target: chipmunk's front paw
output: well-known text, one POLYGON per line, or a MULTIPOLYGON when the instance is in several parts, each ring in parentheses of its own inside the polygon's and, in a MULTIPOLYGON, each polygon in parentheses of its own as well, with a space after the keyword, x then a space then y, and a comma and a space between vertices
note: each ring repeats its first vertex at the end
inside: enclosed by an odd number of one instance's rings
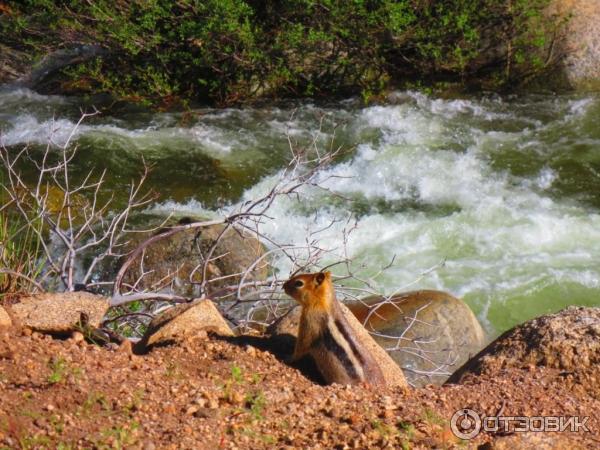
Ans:
POLYGON ((295 351, 294 353, 284 358, 285 363, 289 365, 296 365, 308 354, 299 354, 295 351))

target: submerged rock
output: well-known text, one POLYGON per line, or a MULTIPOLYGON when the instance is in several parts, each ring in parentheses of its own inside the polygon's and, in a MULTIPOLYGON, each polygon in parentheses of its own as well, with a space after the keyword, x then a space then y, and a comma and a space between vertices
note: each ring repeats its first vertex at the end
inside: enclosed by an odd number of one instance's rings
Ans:
MULTIPOLYGON (((196 296, 195 288, 190 279, 195 283, 201 283, 203 279, 202 267, 210 249, 224 230, 225 225, 220 224, 202 228, 185 230, 151 244, 143 253, 143 264, 144 276, 140 279, 142 272, 139 258, 131 265, 124 278, 125 283, 136 284, 138 289, 160 290, 167 286, 173 293, 184 296, 196 296)), ((240 273, 245 273, 265 252, 264 246, 255 236, 232 227, 223 234, 218 243, 207 267, 207 276, 208 280, 224 277, 228 277, 211 282, 208 286, 209 293, 214 293, 223 287, 237 284, 241 279, 240 273)), ((262 260, 245 276, 245 281, 262 280, 268 276, 268 261, 262 260)), ((149 238, 150 234, 144 234, 130 244, 132 250, 149 238)))
POLYGON ((98 328, 109 307, 109 302, 107 298, 84 292, 67 292, 63 293, 49 293, 37 294, 21 298, 19 302, 10 307, 15 319, 20 325, 40 332, 52 334, 70 334, 83 326, 91 328, 98 328))
POLYGON ((419 387, 428 384, 443 384, 451 373, 461 366, 473 355, 482 349, 485 344, 484 332, 473 312, 463 301, 445 292, 430 290, 423 290, 399 294, 386 301, 383 297, 371 297, 347 305, 350 310, 373 336, 376 342, 386 349, 395 362, 403 369, 407 379, 413 385, 419 387))
POLYGON ((452 383, 459 383, 468 374, 496 374, 508 367, 525 368, 532 366, 541 366, 563 370, 566 373, 597 369, 600 359, 600 308, 577 307, 573 306, 551 315, 547 315, 534 319, 507 331, 470 360, 447 380, 452 383))
MULTIPOLYGON (((381 346, 376 343, 370 335, 356 318, 344 304, 340 304, 341 309, 350 326, 351 326, 359 340, 367 349, 372 355, 381 368, 387 386, 394 386, 407 387, 407 382, 405 377, 399 366, 395 363, 381 346)), ((298 330, 301 312, 301 308, 297 305, 285 316, 276 322, 268 329, 268 333, 272 336, 277 338, 286 335, 291 336, 295 339, 298 334, 298 330)))
POLYGON ((141 349, 147 350, 157 345, 169 345, 192 337, 205 336, 208 331, 224 336, 233 336, 233 332, 212 301, 206 299, 178 305, 169 309, 152 320, 145 334, 139 344, 141 349))

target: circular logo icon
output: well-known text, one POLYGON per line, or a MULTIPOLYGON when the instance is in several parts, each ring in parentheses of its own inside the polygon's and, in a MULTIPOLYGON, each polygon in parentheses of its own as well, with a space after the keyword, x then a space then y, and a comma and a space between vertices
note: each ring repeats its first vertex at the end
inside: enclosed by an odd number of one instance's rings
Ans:
POLYGON ((478 435, 481 429, 482 423, 480 416, 474 410, 468 409, 462 409, 455 412, 451 419, 451 430, 456 437, 467 440, 472 439, 478 435))

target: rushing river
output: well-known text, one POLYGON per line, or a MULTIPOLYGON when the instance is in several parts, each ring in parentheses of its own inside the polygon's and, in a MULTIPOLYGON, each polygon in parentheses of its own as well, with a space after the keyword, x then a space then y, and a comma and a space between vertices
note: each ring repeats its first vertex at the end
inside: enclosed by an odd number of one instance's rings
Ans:
MULTIPOLYGON (((301 201, 278 201, 269 212, 274 219, 265 225, 263 231, 280 242, 303 242, 306 229, 317 229, 335 219, 344 219, 318 235, 326 247, 340 247, 346 219, 351 215, 359 221, 346 246, 350 256, 366 264, 365 277, 396 257, 393 265, 375 281, 382 290, 429 288, 447 290, 465 299, 492 335, 536 315, 557 310, 571 304, 600 306, 600 96, 544 96, 486 97, 450 100, 434 98, 413 91, 392 94, 385 105, 366 107, 353 100, 322 106, 306 103, 294 106, 236 109, 199 109, 185 113, 153 113, 142 109, 122 108, 109 116, 101 114, 87 119, 77 130, 74 141, 80 149, 75 162, 81 174, 92 167, 109 169, 109 183, 118 194, 140 170, 142 156, 155 167, 148 183, 162 195, 148 210, 156 214, 182 213, 206 216, 266 192, 290 157, 288 138, 302 146, 314 139, 322 150, 332 143, 349 151, 321 176, 330 192, 309 190, 301 201)), ((79 117, 81 106, 77 99, 38 95, 26 90, 0 91, 0 140, 11 149, 27 144, 44 146, 50 137, 57 146, 65 143, 79 117)))

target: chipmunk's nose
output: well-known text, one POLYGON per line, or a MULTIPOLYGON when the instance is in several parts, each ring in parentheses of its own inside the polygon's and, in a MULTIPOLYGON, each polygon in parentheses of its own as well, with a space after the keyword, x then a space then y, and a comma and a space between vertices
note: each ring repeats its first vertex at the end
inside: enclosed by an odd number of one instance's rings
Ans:
POLYGON ((292 296, 292 294, 295 290, 292 280, 288 280, 288 281, 284 283, 283 288, 286 293, 287 294, 291 296, 292 296))

